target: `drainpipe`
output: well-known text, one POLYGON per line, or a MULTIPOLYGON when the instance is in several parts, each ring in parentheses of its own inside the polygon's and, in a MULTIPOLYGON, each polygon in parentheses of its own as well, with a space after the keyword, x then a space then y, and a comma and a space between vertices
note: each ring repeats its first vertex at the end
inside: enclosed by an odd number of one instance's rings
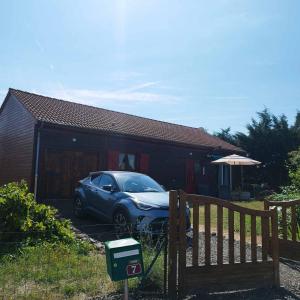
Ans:
POLYGON ((34 186, 34 195, 35 199, 37 199, 37 195, 38 181, 38 177, 39 163, 40 147, 40 131, 38 127, 37 140, 37 145, 36 154, 35 165, 35 169, 34 186))

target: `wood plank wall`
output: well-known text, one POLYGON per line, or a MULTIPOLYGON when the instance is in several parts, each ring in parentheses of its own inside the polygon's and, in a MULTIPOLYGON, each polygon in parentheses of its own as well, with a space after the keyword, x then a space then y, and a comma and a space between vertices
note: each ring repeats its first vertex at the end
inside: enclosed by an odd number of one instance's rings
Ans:
POLYGON ((9 96, 6 100, 0 114, 0 184, 4 184, 13 181, 19 181, 24 178, 30 186, 32 182, 32 172, 34 143, 35 120, 31 115, 14 96, 9 96))

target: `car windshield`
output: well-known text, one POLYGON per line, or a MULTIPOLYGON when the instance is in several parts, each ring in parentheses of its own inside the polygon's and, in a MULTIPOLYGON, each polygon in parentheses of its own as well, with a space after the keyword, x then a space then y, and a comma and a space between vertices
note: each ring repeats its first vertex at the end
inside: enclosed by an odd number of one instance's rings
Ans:
POLYGON ((115 175, 117 181, 121 190, 121 191, 126 192, 136 193, 153 192, 163 192, 165 191, 158 183, 148 176, 141 174, 129 174, 131 173, 121 174, 121 173, 115 175))

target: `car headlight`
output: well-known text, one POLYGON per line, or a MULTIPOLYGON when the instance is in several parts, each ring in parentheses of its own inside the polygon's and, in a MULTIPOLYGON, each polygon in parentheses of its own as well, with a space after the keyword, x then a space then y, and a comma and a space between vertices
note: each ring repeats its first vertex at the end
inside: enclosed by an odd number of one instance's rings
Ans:
POLYGON ((137 207, 142 210, 149 210, 153 208, 153 206, 139 202, 136 202, 137 207))
POLYGON ((160 207, 155 205, 151 205, 138 201, 134 201, 134 202, 137 207, 138 208, 142 210, 148 210, 158 208, 160 207))

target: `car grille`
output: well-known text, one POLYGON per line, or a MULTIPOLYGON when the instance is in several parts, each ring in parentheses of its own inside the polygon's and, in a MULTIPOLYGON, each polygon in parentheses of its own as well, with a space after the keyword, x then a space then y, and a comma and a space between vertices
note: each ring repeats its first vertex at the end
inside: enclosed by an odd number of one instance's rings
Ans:
POLYGON ((168 224, 168 218, 158 218, 154 220, 153 220, 150 225, 151 230, 153 233, 157 233, 166 232, 166 231, 168 224))

